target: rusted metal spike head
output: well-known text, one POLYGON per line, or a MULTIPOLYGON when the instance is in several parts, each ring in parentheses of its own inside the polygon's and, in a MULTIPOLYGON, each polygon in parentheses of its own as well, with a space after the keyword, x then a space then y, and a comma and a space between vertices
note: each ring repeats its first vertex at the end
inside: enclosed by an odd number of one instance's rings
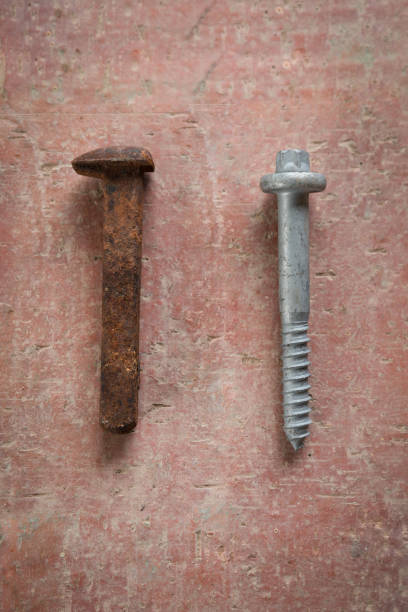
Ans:
POLYGON ((153 160, 150 152, 143 148, 133 147, 110 147, 93 150, 76 158, 72 161, 72 166, 77 173, 82 175, 100 178, 115 176, 125 174, 131 174, 139 172, 153 172, 155 168, 153 160))

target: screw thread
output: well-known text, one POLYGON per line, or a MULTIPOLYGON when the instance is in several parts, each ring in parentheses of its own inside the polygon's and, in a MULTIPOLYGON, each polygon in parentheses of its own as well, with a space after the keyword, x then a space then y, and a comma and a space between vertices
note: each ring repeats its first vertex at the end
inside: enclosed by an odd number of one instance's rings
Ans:
POLYGON ((295 450, 303 446, 304 439, 309 435, 308 426, 312 422, 309 416, 310 410, 308 402, 311 398, 308 393, 310 387, 308 383, 309 373, 309 362, 307 358, 309 351, 307 344, 309 340, 307 336, 308 322, 299 322, 294 324, 282 324, 282 353, 283 387, 284 429, 287 437, 295 450))

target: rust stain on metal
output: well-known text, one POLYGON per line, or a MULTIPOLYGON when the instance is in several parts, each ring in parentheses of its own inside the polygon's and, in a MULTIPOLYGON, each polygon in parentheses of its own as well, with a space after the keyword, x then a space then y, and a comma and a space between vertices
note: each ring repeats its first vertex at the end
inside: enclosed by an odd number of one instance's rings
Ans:
POLYGON ((140 372, 139 357, 139 321, 143 199, 143 171, 154 172, 154 164, 151 155, 146 149, 131 147, 110 147, 89 152, 73 160, 72 165, 77 173, 102 179, 104 192, 103 257, 102 333, 100 421, 103 427, 113 432, 124 433, 131 431, 137 424, 138 393, 140 372))

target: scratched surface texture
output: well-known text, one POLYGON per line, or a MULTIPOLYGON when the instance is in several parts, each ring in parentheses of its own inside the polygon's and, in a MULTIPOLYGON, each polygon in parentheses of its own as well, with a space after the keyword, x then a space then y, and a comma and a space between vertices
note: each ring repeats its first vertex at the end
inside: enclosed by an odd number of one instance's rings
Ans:
POLYGON ((407 3, 395 0, 291 1, 254 0, 36 1, 2 1, 0 66, 1 346, 1 609, 7 611, 158 611, 162 612, 289 611, 399 612, 408 609, 407 424, 408 378, 407 259, 407 3), (143 146, 151 150, 157 170, 147 181, 145 199, 140 345, 142 368, 138 428, 126 437, 103 432, 98 424, 102 245, 101 192, 97 181, 75 175, 69 163, 74 156, 107 144, 143 146), (311 355, 313 426, 305 448, 295 456, 281 432, 276 203, 259 190, 259 176, 272 170, 276 151, 289 146, 305 147, 311 153, 312 169, 327 174, 328 190, 311 198, 311 355))

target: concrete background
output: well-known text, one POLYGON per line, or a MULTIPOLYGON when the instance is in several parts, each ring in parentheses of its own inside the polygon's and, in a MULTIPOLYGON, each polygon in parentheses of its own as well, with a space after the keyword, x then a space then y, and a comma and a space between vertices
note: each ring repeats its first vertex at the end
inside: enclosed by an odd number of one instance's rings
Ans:
POLYGON ((408 609, 407 438, 408 260, 406 178, 407 142, 407 2, 391 0, 269 1, 265 0, 33 1, 1 2, 0 113, 1 297, 1 412, 2 609, 6 611, 293 611, 400 611, 408 609), (101 209, 98 182, 75 175, 70 166, 72 157, 106 144, 146 146, 158 166, 146 190, 141 317, 142 378, 138 429, 127 437, 104 434, 98 425, 101 279, 101 209), (308 148, 314 169, 328 175, 328 190, 311 198, 311 364, 314 425, 304 450, 294 456, 281 431, 276 205, 259 190, 259 177, 273 168, 276 150, 291 146, 308 148))

